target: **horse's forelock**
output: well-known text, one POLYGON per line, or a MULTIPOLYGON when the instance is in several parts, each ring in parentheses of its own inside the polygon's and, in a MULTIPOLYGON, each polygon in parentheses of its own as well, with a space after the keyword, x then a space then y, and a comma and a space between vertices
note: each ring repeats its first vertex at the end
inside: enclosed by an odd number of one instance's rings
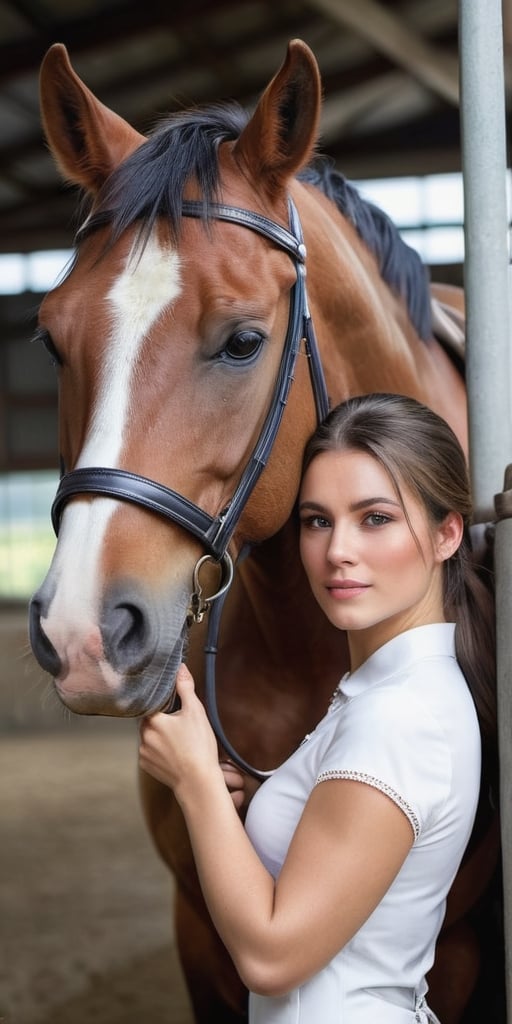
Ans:
POLYGON ((218 148, 221 143, 238 138, 248 119, 248 114, 236 102, 226 105, 216 104, 170 115, 159 123, 148 139, 114 170, 94 200, 94 213, 87 218, 83 228, 79 231, 78 240, 106 223, 110 225, 111 243, 117 241, 124 231, 136 223, 140 225, 142 237, 147 238, 157 218, 164 217, 171 235, 176 241, 179 235, 183 195, 187 181, 195 181, 203 198, 206 219, 208 215, 208 204, 216 198, 219 186, 218 148))

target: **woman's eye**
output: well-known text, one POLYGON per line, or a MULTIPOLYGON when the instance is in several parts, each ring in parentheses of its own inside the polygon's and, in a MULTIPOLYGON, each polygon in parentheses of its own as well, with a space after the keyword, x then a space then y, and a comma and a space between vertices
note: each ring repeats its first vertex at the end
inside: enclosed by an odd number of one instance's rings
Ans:
POLYGON ((62 360, 55 346, 52 338, 48 331, 42 328, 38 328, 34 336, 33 341, 41 343, 44 347, 49 356, 51 361, 54 366, 59 367, 62 365, 62 360))
POLYGON ((380 526, 385 524, 391 521, 391 517, 383 513, 375 512, 367 516, 365 521, 368 525, 373 526, 380 526))
POLYGON ((301 527, 307 529, 326 529, 330 527, 330 522, 324 517, 318 514, 304 517, 301 520, 301 527))
POLYGON ((221 358, 239 362, 253 358, 258 353, 264 342, 264 337, 261 332, 250 330, 238 332, 232 335, 221 354, 221 358))

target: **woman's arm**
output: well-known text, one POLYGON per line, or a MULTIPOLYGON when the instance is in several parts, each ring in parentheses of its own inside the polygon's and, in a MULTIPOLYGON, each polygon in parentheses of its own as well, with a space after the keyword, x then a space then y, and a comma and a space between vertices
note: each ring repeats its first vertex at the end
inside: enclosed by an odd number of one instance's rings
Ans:
POLYGON ((140 766, 172 788, 184 814, 203 891, 211 917, 245 984, 253 991, 268 995, 281 995, 300 984, 326 964, 356 932, 380 902, 411 848, 414 836, 407 817, 386 795, 365 784, 344 780, 325 781, 315 787, 303 813, 278 880, 274 881, 252 847, 228 792, 218 760, 217 744, 203 707, 195 695, 191 674, 182 666, 177 683, 182 708, 173 715, 159 714, 141 724, 140 766))

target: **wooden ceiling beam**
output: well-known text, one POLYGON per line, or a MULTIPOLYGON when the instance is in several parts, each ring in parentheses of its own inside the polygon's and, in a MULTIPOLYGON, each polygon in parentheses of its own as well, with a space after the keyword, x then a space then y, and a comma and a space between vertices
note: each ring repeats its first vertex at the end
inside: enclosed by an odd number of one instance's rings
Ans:
POLYGON ((337 24, 350 27, 380 52, 384 53, 398 65, 406 69, 410 75, 457 108, 459 104, 459 78, 457 58, 449 54, 442 54, 376 0, 310 0, 313 7, 332 18, 337 24))

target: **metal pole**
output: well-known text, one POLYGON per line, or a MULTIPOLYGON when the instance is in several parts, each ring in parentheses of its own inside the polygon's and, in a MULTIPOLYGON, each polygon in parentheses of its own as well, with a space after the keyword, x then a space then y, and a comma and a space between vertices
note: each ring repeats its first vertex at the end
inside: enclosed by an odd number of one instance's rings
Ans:
POLYGON ((504 491, 496 496, 497 519, 494 556, 495 560, 498 692, 498 726, 500 757, 500 785, 501 795, 500 806, 504 901, 505 969, 507 1021, 512 1021, 512 815, 510 786, 512 775, 512 645, 511 637, 512 605, 511 567, 512 563, 512 464, 505 471, 504 491))
POLYGON ((476 522, 486 522, 494 519, 493 496, 502 489, 504 471, 512 456, 512 427, 510 393, 510 324, 508 298, 508 234, 506 182, 505 97, 501 0, 460 0, 461 109, 465 218, 465 276, 467 327, 467 374, 469 405, 470 456, 476 522))
POLYGON ((461 75, 461 104, 465 213, 465 279, 467 322, 467 379, 469 411, 470 463, 476 523, 494 520, 494 495, 497 515, 495 545, 498 682, 498 728, 500 751, 500 768, 507 1020, 512 1023, 512 802, 510 798, 512 778, 512 500, 512 467, 507 467, 512 457, 509 264, 506 183, 505 95, 503 57, 502 0, 459 0, 461 75))

